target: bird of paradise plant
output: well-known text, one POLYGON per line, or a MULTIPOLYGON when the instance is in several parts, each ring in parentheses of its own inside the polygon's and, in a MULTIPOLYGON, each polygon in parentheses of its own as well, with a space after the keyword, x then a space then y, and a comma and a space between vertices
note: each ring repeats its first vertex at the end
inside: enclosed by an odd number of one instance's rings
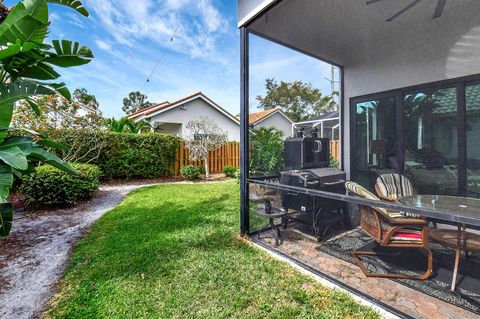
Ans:
POLYGON ((45 43, 50 23, 49 18, 49 3, 54 3, 72 8, 84 16, 89 16, 88 12, 80 0, 22 0, 11 9, 6 8, 0 3, 0 156, 0 237, 7 236, 11 230, 13 218, 13 207, 7 201, 13 181, 14 175, 20 176, 29 170, 33 162, 40 161, 76 175, 76 171, 61 159, 40 147, 44 146, 60 148, 64 147, 46 139, 32 130, 26 135, 11 125, 14 106, 18 101, 25 100, 36 113, 41 113, 33 97, 45 95, 59 94, 71 100, 71 94, 65 84, 54 81, 61 77, 54 67, 70 67, 79 66, 90 62, 93 58, 92 51, 87 47, 68 40, 54 40, 50 43, 45 43))

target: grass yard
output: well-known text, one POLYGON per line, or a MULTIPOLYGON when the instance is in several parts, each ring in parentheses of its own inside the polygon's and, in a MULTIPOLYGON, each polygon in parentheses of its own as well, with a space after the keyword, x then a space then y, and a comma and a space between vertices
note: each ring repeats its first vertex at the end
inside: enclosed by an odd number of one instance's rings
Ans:
POLYGON ((238 238, 239 222, 239 198, 238 185, 233 181, 211 184, 177 185, 165 185, 146 188, 133 192, 118 206, 99 220, 90 233, 76 248, 58 293, 53 300, 45 317, 50 318, 294 318, 378 318, 377 314, 368 308, 359 305, 344 294, 324 288, 288 265, 272 258, 238 238))

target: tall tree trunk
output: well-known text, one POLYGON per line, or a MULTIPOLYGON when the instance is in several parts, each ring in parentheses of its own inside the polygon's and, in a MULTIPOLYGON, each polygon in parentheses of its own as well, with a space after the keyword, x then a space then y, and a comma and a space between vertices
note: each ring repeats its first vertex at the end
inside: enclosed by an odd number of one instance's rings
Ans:
POLYGON ((205 174, 206 178, 210 177, 209 167, 208 163, 209 161, 209 157, 207 152, 207 156, 206 156, 204 161, 205 165, 205 174))

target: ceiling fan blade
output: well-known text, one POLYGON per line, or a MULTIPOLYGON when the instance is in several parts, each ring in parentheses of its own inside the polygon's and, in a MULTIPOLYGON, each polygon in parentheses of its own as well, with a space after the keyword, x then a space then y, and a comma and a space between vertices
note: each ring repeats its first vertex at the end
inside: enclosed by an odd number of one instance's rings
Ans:
POLYGON ((368 5, 373 4, 381 1, 385 1, 383 0, 370 0, 365 3, 368 5))
POLYGON ((410 9, 422 1, 423 0, 415 0, 413 1, 403 9, 398 12, 394 15, 386 20, 387 22, 391 22, 392 21, 396 18, 410 9))
POLYGON ((437 18, 441 16, 444 10, 446 3, 447 0, 438 0, 437 4, 433 17, 433 19, 437 18))

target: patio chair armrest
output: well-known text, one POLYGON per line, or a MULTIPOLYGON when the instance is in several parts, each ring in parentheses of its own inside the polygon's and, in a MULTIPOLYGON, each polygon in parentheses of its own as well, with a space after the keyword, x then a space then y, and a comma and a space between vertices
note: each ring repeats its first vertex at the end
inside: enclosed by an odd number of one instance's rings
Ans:
POLYGON ((420 226, 428 226, 428 220, 424 219, 414 218, 389 218, 389 220, 392 224, 397 225, 401 225, 420 226))

